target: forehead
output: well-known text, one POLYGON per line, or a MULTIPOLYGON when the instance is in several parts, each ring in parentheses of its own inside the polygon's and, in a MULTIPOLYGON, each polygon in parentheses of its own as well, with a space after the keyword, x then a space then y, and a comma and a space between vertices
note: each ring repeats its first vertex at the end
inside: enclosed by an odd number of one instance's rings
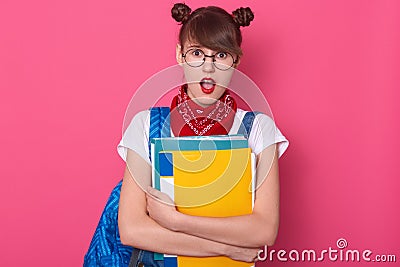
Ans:
POLYGON ((197 48, 202 50, 203 52, 208 53, 212 53, 223 52, 220 50, 217 51, 206 47, 196 42, 192 42, 188 41, 184 44, 183 50, 187 50, 197 48))

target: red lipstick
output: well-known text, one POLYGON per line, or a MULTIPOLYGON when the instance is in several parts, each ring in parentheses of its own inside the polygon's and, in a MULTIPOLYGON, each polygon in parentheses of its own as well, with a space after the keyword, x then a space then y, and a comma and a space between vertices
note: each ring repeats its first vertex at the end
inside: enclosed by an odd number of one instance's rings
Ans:
POLYGON ((211 94, 214 91, 216 83, 212 78, 204 78, 200 81, 200 85, 203 93, 207 94, 211 94))

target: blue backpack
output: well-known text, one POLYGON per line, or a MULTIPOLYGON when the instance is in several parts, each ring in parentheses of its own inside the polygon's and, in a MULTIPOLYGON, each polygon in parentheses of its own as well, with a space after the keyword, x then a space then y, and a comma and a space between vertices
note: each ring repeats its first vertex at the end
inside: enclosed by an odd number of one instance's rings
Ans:
MULTIPOLYGON (((121 243, 118 226, 118 213, 120 193, 122 184, 122 179, 112 191, 101 216, 88 250, 84 258, 84 267, 96 267, 100 266, 115 267, 128 267, 134 248, 130 246, 126 246, 121 243)), ((168 107, 155 107, 150 109, 150 122, 149 139, 148 143, 150 147, 152 138, 169 137, 170 135, 169 113, 170 111, 168 107)), ((253 112, 247 112, 244 117, 237 134, 242 134, 248 139, 254 118, 257 113, 253 112)), ((149 155, 151 150, 149 148, 149 155)))

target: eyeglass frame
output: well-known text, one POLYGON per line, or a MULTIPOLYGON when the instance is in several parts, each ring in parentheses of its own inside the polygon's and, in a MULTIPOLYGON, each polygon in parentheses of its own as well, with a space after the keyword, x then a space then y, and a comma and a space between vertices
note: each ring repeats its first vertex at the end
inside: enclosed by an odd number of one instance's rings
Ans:
POLYGON ((239 56, 237 56, 236 60, 233 55, 231 53, 222 51, 219 51, 212 55, 207 55, 202 49, 198 48, 192 48, 181 54, 187 64, 191 67, 195 68, 203 66, 205 62, 206 57, 211 58, 212 58, 212 62, 214 66, 218 69, 222 71, 226 71, 232 68, 234 64, 235 64, 238 62, 239 58, 239 56), (225 53, 231 56, 233 60, 233 62, 231 66, 228 66, 230 67, 226 69, 222 69, 216 66, 218 65, 215 64, 216 60, 215 57, 218 53, 225 53), (203 54, 203 62, 198 66, 193 66, 189 64, 186 60, 186 54, 191 51, 195 51, 196 50, 200 50, 203 54))

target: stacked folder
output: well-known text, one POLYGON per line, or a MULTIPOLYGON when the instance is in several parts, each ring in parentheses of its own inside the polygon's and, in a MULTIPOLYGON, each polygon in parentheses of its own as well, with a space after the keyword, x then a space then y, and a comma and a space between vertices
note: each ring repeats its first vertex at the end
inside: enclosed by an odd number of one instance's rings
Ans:
MULTIPOLYGON (((172 137, 168 138, 156 138, 151 141, 151 151, 153 167, 152 172, 153 187, 169 195, 174 201, 179 211, 183 213, 196 216, 223 217, 251 214, 254 202, 255 160, 247 141, 241 134, 233 136, 172 137)), ((253 266, 253 263, 234 261, 226 257, 192 257, 164 255, 164 266, 192 267, 203 266, 218 267, 222 266, 243 267, 253 266)))

